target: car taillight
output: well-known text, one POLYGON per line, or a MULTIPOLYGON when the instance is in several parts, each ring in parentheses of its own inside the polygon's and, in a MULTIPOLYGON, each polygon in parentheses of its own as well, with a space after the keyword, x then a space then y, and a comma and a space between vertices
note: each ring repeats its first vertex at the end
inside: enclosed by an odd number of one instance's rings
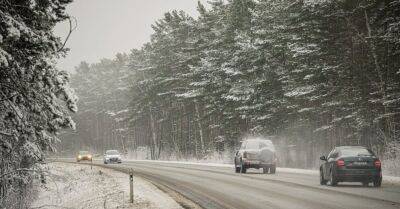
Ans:
POLYGON ((375 160, 374 164, 376 168, 381 168, 381 161, 379 160, 375 160))
POLYGON ((337 166, 339 167, 343 167, 345 164, 344 160, 342 159, 340 159, 336 161, 337 166))

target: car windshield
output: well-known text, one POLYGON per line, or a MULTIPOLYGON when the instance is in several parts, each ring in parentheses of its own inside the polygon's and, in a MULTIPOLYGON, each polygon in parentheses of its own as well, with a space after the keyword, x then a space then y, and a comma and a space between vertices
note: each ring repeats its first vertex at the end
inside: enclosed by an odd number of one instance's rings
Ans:
POLYGON ((120 153, 116 150, 109 150, 105 152, 107 153, 105 154, 110 155, 117 155, 120 153))
POLYGON ((79 151, 80 156, 81 155, 86 155, 90 153, 87 151, 79 151))
POLYGON ((375 155, 369 150, 364 148, 346 148, 348 149, 343 149, 340 151, 342 156, 371 156, 375 155))

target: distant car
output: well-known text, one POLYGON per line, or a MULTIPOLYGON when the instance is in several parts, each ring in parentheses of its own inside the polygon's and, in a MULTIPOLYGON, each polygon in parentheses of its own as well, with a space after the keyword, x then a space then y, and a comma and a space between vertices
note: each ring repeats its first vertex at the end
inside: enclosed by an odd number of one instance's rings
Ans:
POLYGON ((274 144, 269 140, 264 140, 252 139, 243 141, 241 146, 239 150, 235 154, 234 165, 235 163, 235 173, 246 173, 247 169, 250 168, 263 169, 263 173, 268 173, 268 170, 271 174, 276 172, 276 163, 277 161, 274 144))
POLYGON ((92 161, 92 156, 89 151, 79 151, 76 157, 78 163, 79 162, 84 160, 88 161, 92 161))
POLYGON ((122 158, 120 153, 116 150, 107 150, 104 155, 104 164, 113 163, 122 163, 122 158))
POLYGON ((323 162, 320 168, 320 185, 326 185, 328 181, 331 186, 336 186, 340 182, 361 182, 364 186, 368 186, 372 182, 375 187, 380 187, 382 180, 382 175, 381 162, 377 156, 370 150, 364 147, 360 146, 340 146, 335 148, 331 151, 327 157, 321 156, 320 158, 323 162))

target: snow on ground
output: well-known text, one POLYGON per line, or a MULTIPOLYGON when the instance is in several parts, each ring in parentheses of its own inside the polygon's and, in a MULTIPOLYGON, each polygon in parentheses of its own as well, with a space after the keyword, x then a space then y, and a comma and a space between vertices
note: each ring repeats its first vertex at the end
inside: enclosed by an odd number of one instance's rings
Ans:
POLYGON ((156 209, 160 208, 177 209, 181 209, 181 206, 177 203, 169 196, 150 183, 134 176, 134 188, 135 204, 129 204, 129 180, 128 175, 114 170, 102 168, 94 166, 92 168, 88 165, 82 165, 63 163, 50 163, 48 166, 48 174, 46 177, 46 184, 42 184, 38 183, 37 190, 38 196, 35 202, 33 203, 32 208, 51 209, 84 209, 89 208, 96 209, 105 208, 103 209, 125 208, 134 209, 138 208, 143 209, 156 209))

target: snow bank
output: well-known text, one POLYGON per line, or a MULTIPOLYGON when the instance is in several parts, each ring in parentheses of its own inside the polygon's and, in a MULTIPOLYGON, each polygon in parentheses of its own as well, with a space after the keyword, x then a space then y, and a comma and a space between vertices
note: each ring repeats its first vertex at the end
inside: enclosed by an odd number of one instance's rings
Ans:
POLYGON ((158 163, 173 164, 177 164, 194 165, 200 165, 218 167, 224 167, 233 168, 233 166, 232 164, 214 163, 197 162, 185 161, 172 161, 154 160, 126 160, 124 161, 139 162, 148 162, 153 163, 151 162, 158 163))
POLYGON ((128 175, 123 173, 104 168, 100 168, 95 166, 91 169, 89 165, 81 165, 62 163, 52 163, 48 165, 48 174, 46 178, 46 184, 41 184, 37 183, 37 190, 38 196, 35 202, 33 203, 32 208, 42 208, 46 209, 57 208, 72 208, 76 209, 93 208, 125 208, 156 209, 160 208, 177 209, 182 209, 173 199, 150 183, 136 177, 134 179, 134 186, 135 204, 129 204, 129 186, 128 175))
MULTIPOLYGON (((233 157, 232 153, 234 153, 234 151, 229 149, 223 152, 213 152, 209 153, 205 156, 204 157, 199 159, 192 156, 193 157, 187 156, 185 157, 179 156, 173 153, 161 153, 159 160, 165 162, 178 162, 182 161, 187 162, 212 163, 227 164, 233 162, 233 157)), ((148 160, 151 158, 150 155, 151 153, 150 148, 146 147, 138 147, 137 149, 133 150, 128 150, 127 154, 125 155, 126 159, 137 160, 148 160)))

